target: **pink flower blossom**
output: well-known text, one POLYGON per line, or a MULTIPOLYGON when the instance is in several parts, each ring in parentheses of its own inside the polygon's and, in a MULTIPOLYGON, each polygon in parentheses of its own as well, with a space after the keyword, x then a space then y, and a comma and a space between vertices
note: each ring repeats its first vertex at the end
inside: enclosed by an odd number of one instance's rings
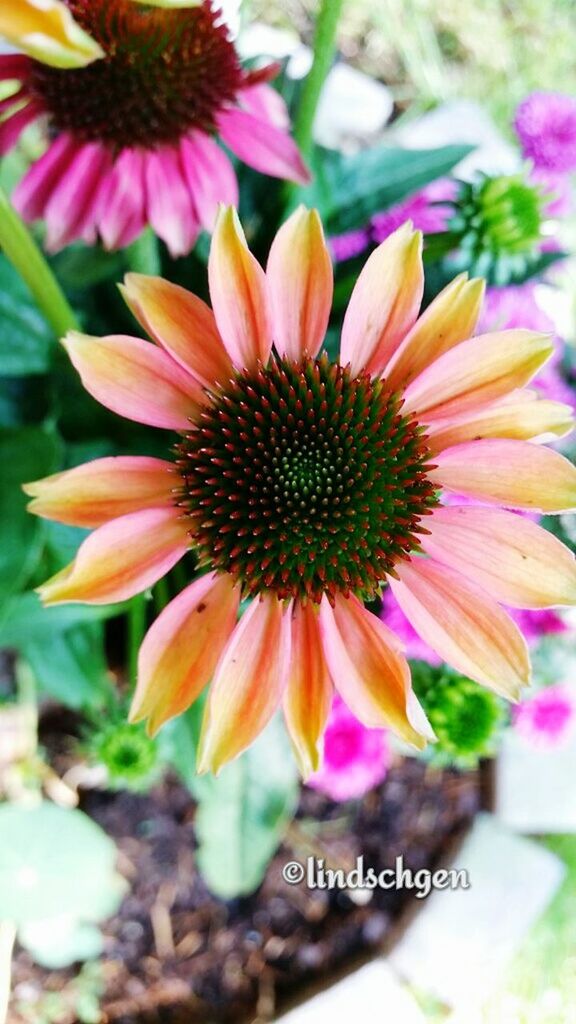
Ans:
POLYGON ((433 182, 408 199, 373 217, 372 221, 373 237, 376 243, 382 242, 407 220, 412 221, 415 229, 427 234, 437 233, 446 230, 448 220, 452 211, 450 203, 455 199, 458 189, 457 181, 445 178, 433 182))
POLYGON ((380 729, 369 729, 355 718, 340 698, 336 696, 329 717, 324 740, 324 758, 322 767, 307 780, 308 785, 338 802, 362 797, 385 779, 390 762, 390 752, 386 730, 380 729))
POLYGON ((515 731, 532 745, 542 748, 551 748, 561 745, 567 741, 573 733, 576 725, 576 696, 572 688, 562 682, 542 689, 533 697, 513 709, 513 725, 515 731))
POLYGON ((514 122, 514 126, 525 156, 533 160, 535 166, 552 171, 566 173, 576 170, 576 97, 557 92, 535 91, 525 98, 517 108, 514 122))

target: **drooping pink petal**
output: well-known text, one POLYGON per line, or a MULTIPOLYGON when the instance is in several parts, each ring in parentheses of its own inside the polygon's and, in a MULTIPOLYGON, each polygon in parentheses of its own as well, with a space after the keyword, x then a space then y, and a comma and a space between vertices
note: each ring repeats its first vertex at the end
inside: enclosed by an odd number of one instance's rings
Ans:
POLYGON ((317 610, 312 604, 303 605, 298 601, 294 608, 292 624, 292 640, 290 673, 283 704, 286 723, 300 769, 304 778, 318 769, 320 761, 320 744, 331 706, 333 689, 322 647, 317 610))
POLYGON ((115 159, 103 188, 97 220, 99 233, 106 249, 113 250, 127 247, 140 235, 146 225, 146 194, 144 173, 146 160, 144 152, 137 149, 125 149, 115 159))
POLYGON ((266 121, 285 131, 290 131, 290 115, 285 101, 278 91, 272 86, 266 83, 259 83, 242 89, 238 95, 238 101, 240 105, 262 121, 266 121))
POLYGON ((141 645, 138 662, 138 681, 130 713, 130 720, 134 723, 148 718, 148 732, 154 735, 164 722, 186 710, 196 699, 211 679, 219 659, 236 623, 240 594, 229 575, 208 574, 197 579, 168 604, 151 627, 141 645))
POLYGON ((250 252, 236 212, 232 207, 222 208, 218 218, 211 245, 208 270, 211 300, 220 335, 235 366, 240 369, 254 368, 259 361, 266 363, 272 346, 272 333, 265 274, 259 263, 250 252))
POLYGON ((94 338, 71 331, 62 342, 79 374, 87 391, 103 405, 120 415, 140 423, 172 430, 181 431, 189 428, 191 418, 197 413, 204 396, 199 384, 166 354, 150 342, 126 336, 114 336, 94 338))
POLYGON ((426 420, 460 414, 487 404, 528 383, 554 351, 553 340, 547 335, 521 330, 511 330, 479 336, 462 342, 442 355, 422 371, 404 392, 405 409, 423 415, 426 420))
POLYGON ((122 292, 133 313, 149 335, 172 356, 178 364, 193 375, 200 383, 209 388, 217 382, 223 383, 229 379, 232 373, 232 364, 218 331, 212 310, 200 299, 189 291, 162 278, 131 273, 126 276, 122 292))
POLYGON ((217 143, 203 132, 194 131, 180 141, 180 153, 183 172, 201 224, 207 231, 212 232, 215 225, 219 204, 237 207, 239 198, 237 178, 230 160, 217 143))
POLYGON ((124 601, 154 585, 162 577, 183 557, 190 545, 186 521, 178 508, 155 508, 132 513, 113 520, 98 528, 82 543, 73 562, 37 589, 44 604, 49 605, 73 602, 104 604, 124 601))
POLYGON ((570 550, 551 534, 527 518, 505 510, 470 506, 437 507, 426 521, 428 533, 421 538, 421 545, 436 561, 457 570, 477 583, 497 600, 513 607, 537 609, 560 605, 576 605, 576 560, 570 550))
POLYGON ((148 151, 145 158, 145 177, 147 216, 149 222, 156 233, 166 244, 172 257, 176 258, 188 254, 193 247, 199 233, 200 227, 181 162, 178 149, 165 146, 160 149, 148 151))
POLYGON ((53 189, 44 212, 47 227, 46 246, 49 252, 56 252, 71 242, 80 238, 85 231, 94 231, 97 208, 98 189, 103 175, 107 173, 111 165, 111 156, 107 149, 99 143, 90 143, 79 147, 53 189))
POLYGON ((28 126, 42 114, 42 107, 33 101, 30 101, 23 107, 2 121, 0 123, 0 156, 5 156, 17 143, 21 135, 28 126))
POLYGON ((31 59, 24 55, 20 54, 0 54, 0 81, 7 81, 9 80, 22 81, 26 80, 33 65, 31 59))
POLYGON ((287 132, 245 110, 238 108, 231 108, 220 111, 217 117, 218 131, 224 142, 242 161, 263 174, 288 180, 301 184, 309 184, 310 174, 296 144, 287 132))
POLYGON ((422 233, 412 231, 412 225, 408 222, 391 235, 371 254, 362 271, 355 286, 345 315, 342 333, 340 361, 344 366, 349 362, 354 376, 364 369, 374 375, 382 373, 391 357, 416 320, 422 299, 424 283, 422 260, 422 233))
POLYGON ((172 497, 178 483, 173 463, 155 458, 132 456, 120 456, 99 459, 24 485, 23 490, 33 498, 28 507, 28 511, 37 515, 71 525, 90 528, 98 527, 113 519, 142 509, 172 505, 172 497))
POLYGON ((393 355, 384 372, 388 386, 392 389, 408 384, 432 362, 454 346, 472 336, 479 317, 485 285, 482 279, 468 280, 465 273, 456 278, 440 292, 418 319, 393 355))
POLYGON ((419 634, 442 659, 457 670, 510 699, 518 699, 522 688, 530 682, 530 665, 526 641, 509 615, 480 587, 457 572, 430 559, 416 558, 397 564, 396 569, 399 579, 389 581, 395 597, 404 613, 419 634))
POLYGON ((281 355, 294 360, 316 357, 323 343, 330 314, 333 292, 333 271, 318 212, 300 206, 278 231, 271 248, 266 272, 269 292, 275 347, 281 355))
POLYGON ((354 715, 368 727, 390 728, 406 742, 420 749, 424 748, 427 740, 435 737, 412 690, 409 665, 399 648, 398 638, 374 615, 367 610, 358 599, 352 596, 347 599, 338 596, 333 610, 324 596, 320 607, 319 622, 324 654, 334 685, 354 715))
POLYGON ((274 594, 264 594, 261 599, 255 599, 238 623, 219 661, 210 690, 201 737, 198 758, 198 772, 218 772, 223 765, 246 749, 265 727, 280 704, 290 669, 291 623, 291 607, 285 608, 274 594))
POLYGON ((486 439, 456 445, 433 456, 437 468, 428 471, 428 477, 442 487, 492 504, 547 513, 555 513, 576 510, 576 468, 564 457, 555 451, 526 441, 502 439, 486 439))
POLYGON ((503 438, 545 441, 562 437, 569 433, 574 427, 574 417, 572 408, 559 402, 538 398, 537 393, 523 389, 478 410, 473 409, 462 415, 435 420, 426 425, 427 444, 433 454, 446 448, 470 441, 488 438, 503 438))
POLYGON ((13 204, 22 217, 28 221, 43 218, 46 206, 50 197, 61 178, 64 169, 68 167, 78 152, 79 145, 69 133, 61 133, 50 145, 46 152, 33 164, 17 185, 12 196, 13 204))

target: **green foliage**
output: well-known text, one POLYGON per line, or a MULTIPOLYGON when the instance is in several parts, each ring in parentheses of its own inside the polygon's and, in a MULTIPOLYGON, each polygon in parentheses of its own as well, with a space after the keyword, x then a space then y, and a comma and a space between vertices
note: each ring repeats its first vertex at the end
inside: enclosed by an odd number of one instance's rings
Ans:
POLYGON ((125 720, 98 727, 90 734, 87 744, 87 752, 92 759, 106 767, 110 787, 114 789, 126 789, 134 791, 146 790, 157 778, 159 765, 156 741, 148 736, 142 727, 128 724, 125 720))
POLYGON ((61 807, 46 802, 30 806, 0 805, 0 832, 2 839, 0 850, 0 920, 10 921, 17 927, 20 942, 27 947, 38 962, 48 967, 61 967, 80 959, 96 957, 101 950, 100 935, 93 925, 114 913, 124 892, 125 884, 115 870, 116 846, 95 823, 80 811, 61 807))
POLYGON ((414 662, 412 668, 414 690, 424 709, 437 738, 437 742, 429 748, 429 755, 432 761, 439 765, 453 765, 463 768, 475 767, 479 758, 493 754, 497 733, 503 723, 503 702, 493 693, 469 679, 444 666, 437 668, 423 662, 414 662))
POLYGON ((9 377, 45 373, 49 369, 54 338, 53 334, 38 310, 30 293, 4 255, 0 255, 0 376, 9 377))
POLYGON ((252 893, 262 881, 269 861, 281 841, 285 829, 295 811, 299 788, 296 768, 281 721, 276 718, 248 751, 223 769, 218 777, 207 777, 196 813, 196 832, 198 841, 197 864, 210 890, 224 900, 252 893))

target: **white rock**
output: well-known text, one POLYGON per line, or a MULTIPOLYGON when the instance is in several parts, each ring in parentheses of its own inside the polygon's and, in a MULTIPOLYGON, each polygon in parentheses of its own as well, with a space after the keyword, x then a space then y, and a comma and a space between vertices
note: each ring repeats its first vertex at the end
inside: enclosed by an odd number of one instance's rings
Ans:
POLYGON ((497 765, 496 790, 496 815, 508 827, 524 834, 553 833, 576 833, 576 790, 572 782, 576 775, 576 734, 572 735, 567 741, 551 749, 539 748, 510 729, 504 737, 497 765))

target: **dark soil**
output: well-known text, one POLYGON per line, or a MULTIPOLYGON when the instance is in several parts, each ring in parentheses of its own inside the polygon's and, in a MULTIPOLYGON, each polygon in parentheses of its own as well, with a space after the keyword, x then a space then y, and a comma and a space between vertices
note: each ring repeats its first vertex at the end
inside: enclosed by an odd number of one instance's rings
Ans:
MULTIPOLYGON (((85 794, 82 807, 116 839, 120 852, 119 867, 132 887, 117 916, 105 926, 106 953, 101 970, 103 1021, 118 1023, 214 1024, 221 1022, 267 1022, 285 1005, 304 996, 310 985, 322 987, 334 973, 390 944, 410 911, 421 905, 411 892, 374 890, 368 903, 355 903, 344 893, 287 885, 281 875, 285 862, 311 855, 325 857, 327 867, 351 869, 359 854, 377 871, 394 865, 397 854, 403 854, 405 868, 435 868, 481 806, 481 789, 477 775, 430 771, 423 763, 408 759, 391 769, 385 783, 357 806, 335 804, 310 790, 303 790, 297 822, 272 863, 262 886, 254 896, 225 903, 212 897, 194 868, 194 805, 186 789, 171 779, 146 795, 92 791, 85 794)), ((33 965, 26 953, 18 953, 14 975, 17 997, 29 1007, 52 992, 67 992, 77 971, 46 973, 33 965)), ((81 1018, 62 1001, 57 1016, 47 1018, 60 1024, 71 1024, 81 1018)), ((29 1013, 12 1015, 11 1024, 41 1019, 29 1013)))

